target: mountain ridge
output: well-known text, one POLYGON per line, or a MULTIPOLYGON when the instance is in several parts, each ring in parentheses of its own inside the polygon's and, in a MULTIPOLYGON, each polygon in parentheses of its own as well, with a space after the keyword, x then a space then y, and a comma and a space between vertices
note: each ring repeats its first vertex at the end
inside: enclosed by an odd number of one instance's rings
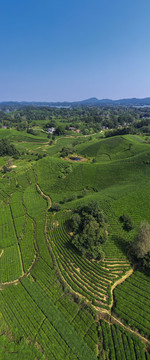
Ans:
POLYGON ((109 106, 107 105, 116 106, 114 105, 121 106, 150 106, 150 97, 142 98, 127 98, 114 100, 110 99, 99 99, 95 97, 92 97, 87 99, 76 101, 62 101, 64 102, 58 101, 54 102, 50 101, 51 102, 37 101, 1 101, 0 103, 0 107, 13 106, 19 107, 26 106, 33 106, 37 107, 42 106, 59 107, 76 106, 109 106))

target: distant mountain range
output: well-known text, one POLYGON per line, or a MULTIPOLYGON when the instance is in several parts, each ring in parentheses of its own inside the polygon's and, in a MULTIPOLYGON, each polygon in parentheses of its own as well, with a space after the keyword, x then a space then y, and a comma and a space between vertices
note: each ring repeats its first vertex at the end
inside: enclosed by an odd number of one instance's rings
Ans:
POLYGON ((120 100, 102 99, 100 100, 94 97, 92 98, 86 99, 84 100, 71 102, 67 101, 61 102, 37 102, 33 101, 29 102, 25 101, 20 102, 10 101, 0 102, 0 108, 17 108, 29 106, 39 107, 39 106, 60 107, 68 107, 73 106, 71 107, 80 106, 128 106, 126 107, 133 106, 150 106, 150 97, 146 98, 139 99, 139 98, 119 99, 120 100))

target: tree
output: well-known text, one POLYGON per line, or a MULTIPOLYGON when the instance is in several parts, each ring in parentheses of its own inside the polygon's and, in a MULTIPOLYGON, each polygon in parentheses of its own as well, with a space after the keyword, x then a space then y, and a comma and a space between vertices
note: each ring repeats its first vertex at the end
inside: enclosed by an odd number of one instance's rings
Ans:
POLYGON ((73 149, 72 145, 67 146, 69 147, 63 147, 60 152, 60 156, 64 158, 65 156, 66 158, 69 154, 73 153, 73 149))
POLYGON ((50 209, 50 210, 58 212, 56 211, 60 211, 61 207, 59 203, 53 203, 50 209))
POLYGON ((36 135, 35 131, 31 128, 28 127, 27 129, 27 133, 28 133, 32 135, 36 136, 36 135))
POLYGON ((150 226, 148 222, 146 221, 142 221, 139 228, 137 235, 136 234, 135 239, 133 245, 134 252, 137 257, 143 259, 145 255, 147 255, 150 250, 150 226))
POLYGON ((86 196, 88 194, 88 190, 87 189, 83 189, 82 192, 82 197, 86 196))
POLYGON ((2 171, 4 174, 10 171, 9 168, 4 165, 2 169, 2 171))
POLYGON ((82 207, 78 208, 74 213, 70 221, 70 225, 74 233, 74 237, 72 239, 72 244, 83 254, 95 259, 99 258, 104 258, 104 252, 102 251, 101 244, 106 241, 107 235, 107 221, 102 211, 99 207, 99 203, 92 201, 89 205, 82 207))
POLYGON ((123 226, 124 230, 129 231, 131 231, 134 227, 133 221, 132 221, 131 217, 127 214, 122 214, 124 215, 120 216, 119 220, 123 223, 123 226))
POLYGON ((64 135, 65 131, 63 126, 58 126, 55 130, 54 134, 59 136, 60 135, 64 135))
POLYGON ((72 229, 75 233, 77 231, 81 222, 81 218, 79 214, 78 213, 74 213, 72 217, 72 229))
POLYGON ((143 258, 142 264, 143 262, 143 267, 146 269, 150 269, 150 250, 143 258))
POLYGON ((70 151, 69 152, 69 148, 68 147, 64 147, 62 148, 60 154, 62 158, 63 156, 63 158, 68 156, 70 151))
POLYGON ((19 155, 17 156, 21 155, 19 153, 13 144, 12 144, 6 139, 1 139, 0 142, 0 156, 11 155, 9 156, 19 155))

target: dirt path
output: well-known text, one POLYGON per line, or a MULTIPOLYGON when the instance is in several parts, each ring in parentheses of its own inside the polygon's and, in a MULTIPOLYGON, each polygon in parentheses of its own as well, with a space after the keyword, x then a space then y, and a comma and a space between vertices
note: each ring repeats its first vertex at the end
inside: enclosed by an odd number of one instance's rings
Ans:
POLYGON ((49 196, 43 193, 43 192, 37 182, 36 185, 36 186, 42 197, 47 200, 48 206, 47 210, 45 211, 47 211, 51 208, 52 204, 52 202, 49 196))
POLYGON ((110 307, 111 309, 113 306, 114 300, 113 295, 113 291, 117 285, 121 284, 123 282, 129 277, 133 274, 134 270, 133 268, 128 271, 126 273, 123 277, 117 280, 111 287, 111 293, 112 299, 110 307))
POLYGON ((4 252, 4 250, 3 248, 0 255, 0 259, 1 258, 4 252))

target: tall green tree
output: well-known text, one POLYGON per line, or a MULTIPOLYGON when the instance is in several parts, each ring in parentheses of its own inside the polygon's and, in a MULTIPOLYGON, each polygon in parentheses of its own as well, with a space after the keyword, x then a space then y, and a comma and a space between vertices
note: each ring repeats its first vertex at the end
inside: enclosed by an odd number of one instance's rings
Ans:
POLYGON ((104 257, 104 252, 102 251, 101 244, 106 241, 107 235, 107 221, 102 210, 99 208, 99 204, 96 202, 92 202, 87 206, 81 207, 76 210, 73 215, 70 222, 74 235, 72 240, 72 244, 84 255, 94 258, 100 258, 104 257))
POLYGON ((136 234, 135 239, 133 245, 134 252, 138 259, 139 258, 143 259, 145 255, 147 255, 150 250, 150 226, 148 222, 146 221, 142 221, 139 228, 137 235, 136 234))

